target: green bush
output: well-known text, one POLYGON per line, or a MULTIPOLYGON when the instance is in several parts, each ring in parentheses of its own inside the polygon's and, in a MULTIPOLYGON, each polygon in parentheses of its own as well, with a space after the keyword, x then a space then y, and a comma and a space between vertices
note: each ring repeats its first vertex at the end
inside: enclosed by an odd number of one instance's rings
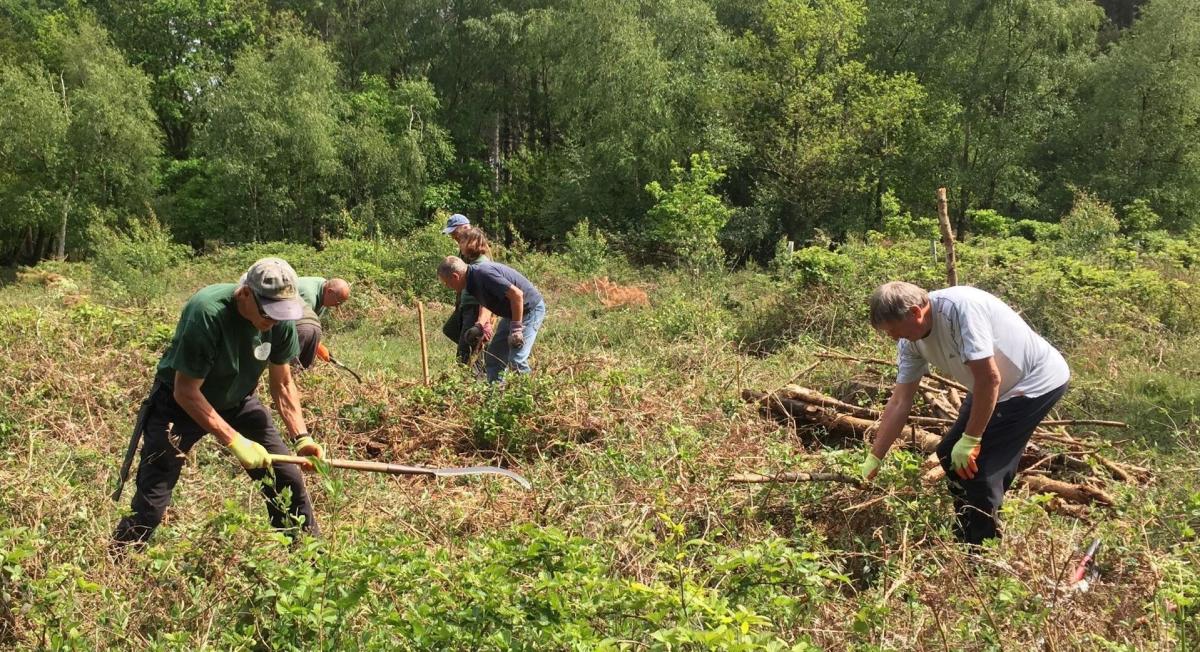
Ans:
POLYGON ((552 408, 554 387, 553 379, 539 375, 507 374, 504 386, 490 386, 484 395, 482 403, 475 408, 471 416, 471 431, 474 444, 481 451, 492 453, 505 453, 519 457, 546 450, 552 443, 553 434, 536 427, 537 417, 545 410, 552 408))
POLYGON ((1062 234, 1061 228, 1059 224, 1026 219, 1015 222, 1011 231, 1013 235, 1018 235, 1028 240, 1035 242, 1043 242, 1055 240, 1061 238, 1062 234))
POLYGON ((1127 234, 1142 234, 1158 228, 1162 218, 1151 208, 1149 201, 1139 198, 1123 207, 1121 219, 1122 231, 1127 234))
POLYGON ((610 255, 607 240, 603 234, 598 230, 590 228, 588 220, 584 219, 575 225, 566 236, 566 250, 564 254, 569 267, 577 273, 587 276, 594 275, 606 267, 609 261, 610 255))
POLYGON ((723 263, 723 253, 717 241, 717 236, 728 221, 732 212, 721 197, 711 191, 724 177, 724 168, 714 165, 708 152, 691 155, 689 168, 685 169, 677 163, 672 162, 670 186, 665 188, 656 180, 644 187, 657 203, 646 213, 643 234, 644 246, 662 257, 664 262, 684 265, 695 270, 708 270, 721 267, 723 263))
POLYGON ((1120 230, 1120 224, 1111 206, 1085 191, 1077 191, 1074 204, 1069 213, 1061 220, 1062 239, 1065 250, 1076 255, 1088 255, 1105 249, 1111 244, 1120 230))
POLYGON ((851 261, 839 253, 830 251, 823 247, 806 247, 795 252, 791 259, 791 266, 798 282, 802 285, 808 285, 828 282, 837 277, 844 275, 851 267, 851 261))
POLYGON ((440 224, 430 224, 403 239, 349 240, 331 240, 315 260, 322 272, 318 275, 329 277, 339 276, 357 283, 368 283, 407 302, 419 300, 450 301, 454 295, 437 280, 436 269, 445 256, 458 253, 453 241, 442 233, 440 224))
POLYGON ((95 224, 89 229, 94 267, 102 282, 103 288, 116 297, 126 299, 138 305, 145 305, 166 291, 169 277, 166 273, 185 259, 188 253, 187 247, 174 243, 169 233, 154 218, 145 222, 133 221, 127 231, 122 232, 100 224, 95 224))
POLYGON ((974 209, 966 211, 971 226, 970 229, 973 234, 981 236, 1006 237, 1010 235, 1015 227, 1015 223, 1012 219, 1002 215, 995 210, 987 209, 974 209))

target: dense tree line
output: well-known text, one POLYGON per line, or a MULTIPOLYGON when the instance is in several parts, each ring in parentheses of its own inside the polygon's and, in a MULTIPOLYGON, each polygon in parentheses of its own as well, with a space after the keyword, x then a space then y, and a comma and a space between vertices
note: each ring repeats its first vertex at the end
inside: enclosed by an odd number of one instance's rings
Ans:
POLYGON ((661 251, 674 214, 687 234, 672 244, 720 242, 732 260, 768 255, 781 237, 808 241, 816 230, 835 238, 881 227, 890 212, 928 213, 936 186, 949 186, 953 218, 968 231, 975 211, 992 210, 1021 219, 1057 220, 1081 191, 1112 204, 1120 216, 1154 214, 1168 229, 1189 230, 1200 217, 1200 15, 1189 0, 701 0, 70 0, 0 0, 0 262, 88 254, 90 225, 120 226, 154 217, 188 245, 283 239, 319 244, 325 236, 405 234, 440 208, 467 213, 498 235, 544 245, 558 242, 583 219, 632 252, 661 251))

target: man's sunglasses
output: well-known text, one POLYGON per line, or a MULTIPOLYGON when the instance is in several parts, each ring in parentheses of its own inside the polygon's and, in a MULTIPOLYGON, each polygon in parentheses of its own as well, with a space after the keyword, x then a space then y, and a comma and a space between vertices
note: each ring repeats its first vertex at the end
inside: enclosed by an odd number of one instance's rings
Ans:
POLYGON ((251 291, 251 294, 254 299, 259 316, 266 320, 275 321, 275 319, 266 313, 260 300, 258 296, 255 292, 251 291))

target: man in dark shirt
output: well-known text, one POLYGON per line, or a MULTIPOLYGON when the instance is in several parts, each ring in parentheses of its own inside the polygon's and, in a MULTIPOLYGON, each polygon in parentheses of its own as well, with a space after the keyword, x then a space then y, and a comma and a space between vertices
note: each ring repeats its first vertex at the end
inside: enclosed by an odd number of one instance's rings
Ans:
MULTIPOLYGON (((233 453, 252 479, 261 480, 272 472, 269 454, 289 454, 268 411, 254 394, 263 369, 268 369, 270 391, 299 455, 324 458, 324 451, 307 432, 300 404, 300 397, 288 363, 300 351, 294 321, 304 314, 295 272, 287 262, 277 258, 264 258, 253 264, 240 283, 211 285, 199 291, 185 303, 174 337, 158 365, 155 382, 144 405, 130 453, 139 435, 144 435, 130 515, 120 519, 113 536, 117 545, 146 542, 163 518, 188 451, 207 433, 211 433, 233 453)), ((316 535, 317 528, 299 467, 284 465, 273 470, 275 480, 261 484, 271 522, 278 529, 293 530, 298 526, 316 535), (281 498, 286 488, 290 493, 290 503, 281 498)))
POLYGON ((458 257, 449 256, 439 265, 438 276, 441 283, 454 290, 467 292, 478 300, 481 307, 474 326, 467 334, 477 340, 490 341, 486 351, 485 365, 489 381, 499 381, 503 371, 510 369, 523 374, 531 371, 528 361, 535 339, 545 317, 546 307, 541 294, 535 286, 517 270, 499 263, 485 262, 469 266, 458 257), (493 338, 490 324, 493 313, 502 318, 493 338))

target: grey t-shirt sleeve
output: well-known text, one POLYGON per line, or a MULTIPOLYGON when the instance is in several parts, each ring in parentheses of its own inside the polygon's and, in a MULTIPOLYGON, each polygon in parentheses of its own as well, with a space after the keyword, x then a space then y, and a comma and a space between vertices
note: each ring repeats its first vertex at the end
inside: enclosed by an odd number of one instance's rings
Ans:
POLYGON ((907 340, 901 339, 898 343, 897 365, 898 369, 896 383, 903 384, 917 382, 928 370, 929 365, 927 360, 923 357, 912 343, 907 340))
POLYGON ((976 302, 966 302, 956 307, 961 349, 960 353, 964 362, 982 360, 993 356, 995 349, 995 338, 992 327, 992 321, 987 314, 984 306, 976 302))

